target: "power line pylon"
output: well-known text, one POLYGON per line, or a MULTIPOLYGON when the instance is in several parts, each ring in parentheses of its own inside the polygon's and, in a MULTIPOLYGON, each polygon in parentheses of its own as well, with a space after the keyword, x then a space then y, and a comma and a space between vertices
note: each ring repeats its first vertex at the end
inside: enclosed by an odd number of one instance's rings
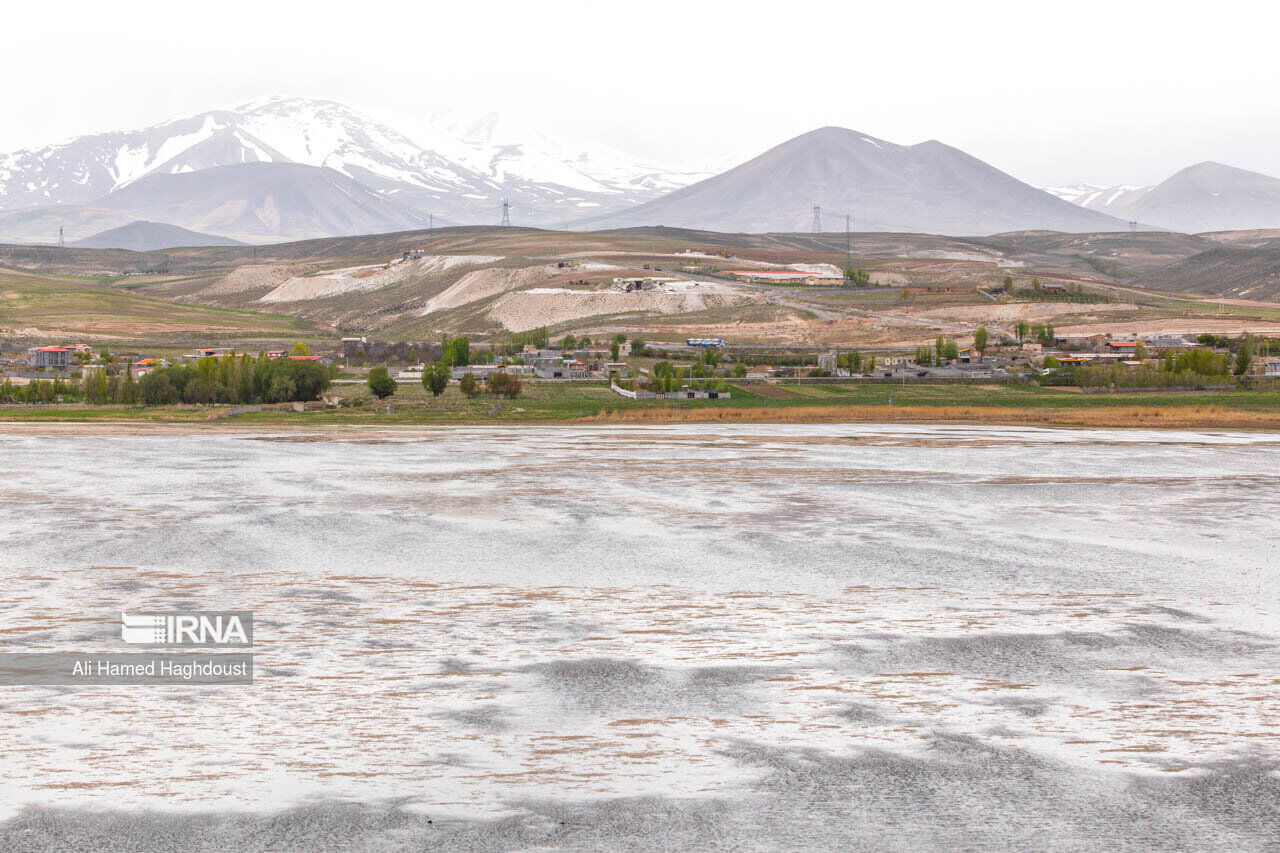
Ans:
POLYGON ((812 229, 813 233, 822 233, 821 218, 821 205, 813 205, 813 218, 812 229))
POLYGON ((58 248, 65 248, 65 244, 63 227, 61 226, 59 227, 58 248))
POLYGON ((1129 220, 1129 229, 1131 233, 1136 232, 1138 224, 1137 220, 1129 220))
POLYGON ((501 226, 510 226, 509 209, 509 199, 504 199, 502 207, 502 217, 501 226))

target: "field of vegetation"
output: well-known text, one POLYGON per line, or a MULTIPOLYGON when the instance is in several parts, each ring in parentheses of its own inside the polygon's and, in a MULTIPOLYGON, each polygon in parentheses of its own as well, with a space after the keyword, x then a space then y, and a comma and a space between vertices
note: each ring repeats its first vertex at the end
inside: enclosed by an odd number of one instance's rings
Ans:
POLYGON ((87 337, 132 341, 156 339, 205 341, 262 338, 289 340, 324 334, 311 323, 298 317, 180 303, 130 292, 90 278, 0 270, 0 332, 36 329, 45 337, 87 337))
POLYGON ((502 399, 483 393, 469 399, 453 384, 436 398, 417 383, 400 383, 392 397, 378 401, 364 384, 333 384, 327 394, 346 398, 341 408, 311 408, 297 413, 290 405, 264 406, 262 411, 226 417, 227 405, 142 406, 62 404, 0 406, 0 421, 146 421, 230 426, 425 425, 593 421, 651 423, 689 421, 798 422, 972 422, 1098 426, 1152 426, 1280 429, 1280 390, 1083 394, 1077 390, 1020 385, 765 384, 730 385, 730 400, 630 400, 613 393, 605 383, 524 383, 519 398, 502 399))

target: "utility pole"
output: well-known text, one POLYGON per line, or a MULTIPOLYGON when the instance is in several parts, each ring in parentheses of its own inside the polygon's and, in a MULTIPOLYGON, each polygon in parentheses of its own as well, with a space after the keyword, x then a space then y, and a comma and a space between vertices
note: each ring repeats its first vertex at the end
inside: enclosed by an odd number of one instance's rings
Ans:
POLYGON ((509 209, 509 199, 504 199, 502 206, 502 217, 501 226, 510 226, 509 209))
POLYGON ((813 212, 812 233, 821 233, 822 229, 821 222, 821 205, 813 205, 813 212))

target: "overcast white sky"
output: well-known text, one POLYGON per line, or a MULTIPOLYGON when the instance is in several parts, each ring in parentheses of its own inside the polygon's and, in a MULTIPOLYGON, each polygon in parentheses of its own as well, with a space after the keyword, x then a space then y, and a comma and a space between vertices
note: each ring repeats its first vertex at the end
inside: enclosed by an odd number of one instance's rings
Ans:
POLYGON ((6 4, 0 71, 0 152, 101 130, 134 128, 271 94, 303 95, 422 116, 444 109, 496 111, 541 123, 561 136, 597 139, 664 164, 695 166, 746 157, 819 125, 844 125, 900 144, 939 138, 1031 183, 1154 183, 1192 162, 1215 160, 1280 176, 1280 68, 1276 48, 1280 3, 1222 1, 1185 8, 1176 2, 970 3, 665 2, 353 2, 181 4, 123 0, 113 3, 6 4))

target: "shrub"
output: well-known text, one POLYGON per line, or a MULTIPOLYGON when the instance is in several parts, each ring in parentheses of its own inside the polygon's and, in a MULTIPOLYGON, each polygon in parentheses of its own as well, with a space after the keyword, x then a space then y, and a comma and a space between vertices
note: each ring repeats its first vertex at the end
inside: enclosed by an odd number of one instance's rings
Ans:
POLYGON ((371 370, 368 376, 367 383, 372 393, 380 399, 392 396, 396 389, 396 383, 389 375, 386 365, 379 365, 371 370))
POLYGON ((466 372, 460 379, 460 390, 468 399, 476 397, 479 392, 478 383, 474 374, 470 372, 466 372))
POLYGON ((519 396, 522 387, 519 377, 501 371, 489 374, 487 382, 488 391, 496 396, 513 399, 519 396))
POLYGON ((424 367, 422 381, 424 389, 429 390, 433 396, 439 396, 446 388, 451 376, 450 367, 443 361, 438 361, 424 367))

